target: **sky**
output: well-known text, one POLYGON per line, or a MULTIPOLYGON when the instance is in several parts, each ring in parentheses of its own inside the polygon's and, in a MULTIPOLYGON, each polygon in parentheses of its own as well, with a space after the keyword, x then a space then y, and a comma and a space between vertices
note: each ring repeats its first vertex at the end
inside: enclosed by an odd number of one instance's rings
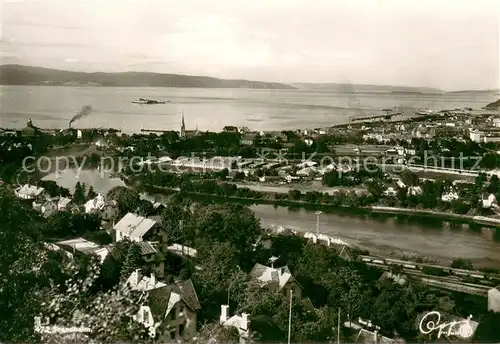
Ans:
POLYGON ((448 90, 500 88, 500 0, 223 0, 135 1, 119 0, 13 1, 1 0, 1 42, 2 64, 14 63, 88 72, 146 71, 293 83, 298 82, 316 82, 424 86, 448 90))

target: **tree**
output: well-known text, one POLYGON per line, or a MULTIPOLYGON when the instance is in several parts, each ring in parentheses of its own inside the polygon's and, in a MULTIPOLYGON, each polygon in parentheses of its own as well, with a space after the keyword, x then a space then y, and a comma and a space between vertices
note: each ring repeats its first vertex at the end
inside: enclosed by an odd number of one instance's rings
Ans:
POLYGON ((293 200, 300 200, 301 196, 301 190, 291 189, 288 193, 290 199, 293 200))
POLYGON ((124 280, 128 278, 136 269, 140 269, 143 265, 143 261, 140 247, 136 244, 131 244, 129 248, 121 270, 121 275, 124 280))
POLYGON ((407 199, 408 189, 406 188, 398 188, 397 192, 397 196, 400 206, 401 206, 405 207, 407 204, 407 199))
POLYGON ((219 172, 219 178, 222 180, 226 180, 229 174, 229 170, 226 168, 225 168, 219 172))
POLYGON ((482 191, 483 186, 487 179, 487 175, 483 172, 480 172, 476 178, 475 179, 475 184, 476 190, 481 191, 482 191))
POLYGON ((238 344, 240 341, 240 337, 238 329, 234 327, 222 327, 217 333, 217 340, 221 342, 221 343, 232 344, 238 344))
POLYGON ((112 254, 108 254, 104 260, 100 268, 100 272, 97 283, 100 288, 105 291, 111 290, 113 287, 117 286, 120 281, 121 266, 115 259, 112 254))
POLYGON ((82 184, 78 181, 75 186, 75 189, 73 197, 73 201, 77 204, 79 205, 84 203, 86 198, 85 193, 85 184, 82 184))
POLYGON ((407 186, 418 186, 419 184, 419 178, 417 174, 408 169, 405 169, 401 174, 401 179, 403 183, 407 186))
POLYGON ((123 186, 119 186, 112 189, 108 192, 107 197, 110 200, 114 200, 118 203, 120 210, 121 214, 124 215, 129 212, 134 212, 137 210, 140 198, 138 193, 134 190, 130 188, 123 186))
POLYGON ((471 261, 470 260, 460 259, 454 259, 450 266, 453 267, 451 268, 470 270, 473 270, 473 266, 471 261))
POLYGON ((198 250, 197 254, 201 269, 195 271, 192 277, 198 295, 202 306, 199 312, 198 317, 205 320, 215 320, 220 311, 220 305, 227 303, 230 278, 236 270, 236 250, 229 242, 221 243, 210 243, 206 240, 202 240, 197 243, 198 250))
POLYGON ((42 268, 48 257, 46 253, 36 242, 37 223, 35 214, 31 212, 29 208, 25 208, 7 188, 0 186, 0 215, 2 219, 0 234, 0 285, 0 306, 2 310, 0 314, 0 342, 29 342, 36 341, 37 337, 33 331, 33 318, 41 309, 40 293, 47 285, 47 276, 42 268))
POLYGON ((367 183, 367 189, 369 193, 375 197, 375 199, 379 199, 383 194, 384 190, 384 185, 378 182, 374 181, 372 182, 367 183))
MULTIPOLYGON (((77 266, 70 263, 65 267, 69 277, 60 289, 54 288, 44 296, 44 308, 40 315, 44 318, 54 319, 57 325, 67 327, 86 327, 92 329, 90 334, 79 334, 80 340, 86 341, 90 339, 107 342, 114 341, 136 341, 147 338, 147 332, 144 327, 133 319, 139 310, 141 293, 133 291, 128 288, 117 288, 110 291, 100 292, 95 295, 89 294, 99 275, 99 265, 97 257, 90 264, 86 278, 78 277, 79 270, 77 266)), ((60 338, 58 334, 46 336, 60 338)))
POLYGON ((189 237, 189 227, 190 215, 188 210, 186 206, 180 202, 178 202, 174 199, 171 199, 167 204, 164 211, 161 215, 162 221, 162 225, 165 230, 167 234, 168 241, 172 243, 178 243, 181 241, 185 243, 188 241, 193 241, 195 236, 189 237))
POLYGON ((198 238, 206 238, 210 241, 226 242, 233 246, 239 254, 239 262, 243 270, 247 268, 246 264, 250 263, 253 250, 253 245, 257 239, 263 232, 259 222, 255 215, 250 209, 239 204, 210 204, 210 205, 196 209, 192 216, 191 227, 184 229, 188 232, 184 235, 191 240, 198 238))
POLYGON ((498 194, 500 191, 500 181, 499 177, 495 174, 493 174, 490 178, 489 184, 487 189, 489 193, 498 194))
POLYGON ((155 210, 153 205, 150 201, 146 200, 142 199, 144 200, 139 200, 138 203, 137 212, 139 215, 147 217, 153 214, 154 210, 155 210))
POLYGON ((94 191, 93 186, 89 186, 89 189, 88 190, 86 199, 89 200, 94 199, 97 195, 98 194, 94 191))

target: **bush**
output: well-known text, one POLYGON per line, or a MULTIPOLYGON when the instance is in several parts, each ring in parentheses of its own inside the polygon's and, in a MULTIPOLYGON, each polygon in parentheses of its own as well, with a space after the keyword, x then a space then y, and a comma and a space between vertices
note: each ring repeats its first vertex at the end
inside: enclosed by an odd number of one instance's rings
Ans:
POLYGON ((457 269, 472 270, 473 270, 473 266, 471 261, 470 260, 460 259, 462 258, 458 259, 453 260, 453 261, 450 266, 453 268, 457 269))
POLYGON ((85 235, 84 238, 97 244, 102 245, 108 245, 112 243, 113 243, 113 238, 108 232, 104 230, 99 230, 101 231, 91 232, 85 235))

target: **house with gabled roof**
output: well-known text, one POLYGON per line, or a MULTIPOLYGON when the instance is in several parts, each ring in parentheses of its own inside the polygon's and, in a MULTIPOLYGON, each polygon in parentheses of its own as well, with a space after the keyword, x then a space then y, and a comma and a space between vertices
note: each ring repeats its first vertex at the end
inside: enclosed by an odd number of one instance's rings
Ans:
POLYGON ((263 286, 267 286, 276 291, 277 292, 282 292, 288 298, 291 290, 295 298, 302 299, 302 287, 296 279, 292 275, 288 267, 286 266, 279 268, 270 267, 257 263, 250 272, 250 276, 254 279, 260 282, 263 286))
POLYGON ((146 241, 142 241, 137 243, 141 251, 141 255, 143 260, 146 264, 154 273, 157 277, 164 278, 164 264, 165 258, 163 254, 157 250, 155 246, 151 243, 146 241))
POLYGON ((160 246, 160 251, 164 253, 163 246, 167 241, 167 236, 165 231, 161 225, 154 219, 148 218, 132 213, 127 213, 113 228, 116 234, 116 242, 120 241, 126 238, 134 242, 151 241, 157 242, 160 246))
POLYGON ((57 205, 57 210, 59 211, 63 211, 71 209, 73 205, 73 202, 71 198, 70 198, 63 197, 59 198, 57 205))
POLYGON ((95 197, 95 198, 90 200, 85 203, 85 213, 98 213, 103 220, 108 221, 115 220, 119 213, 119 208, 117 202, 113 200, 107 200, 100 194, 95 197))
POLYGON ((25 184, 15 189, 15 194, 18 198, 28 200, 32 200, 43 199, 47 197, 48 195, 46 191, 43 187, 38 187, 34 185, 25 184))
POLYGON ((158 281, 157 282, 153 274, 151 277, 143 277, 139 281, 140 273, 137 269, 126 282, 134 290, 143 291, 142 304, 135 319, 149 329, 150 336, 161 342, 171 342, 177 340, 187 340, 193 338, 196 333, 196 324, 197 312, 201 307, 193 284, 191 280, 179 281, 168 285, 158 281))

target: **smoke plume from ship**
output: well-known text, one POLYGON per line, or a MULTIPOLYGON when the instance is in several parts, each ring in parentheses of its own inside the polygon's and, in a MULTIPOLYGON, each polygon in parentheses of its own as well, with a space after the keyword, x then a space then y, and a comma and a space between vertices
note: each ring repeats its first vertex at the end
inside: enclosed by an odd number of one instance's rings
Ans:
POLYGON ((83 118, 87 116, 92 112, 92 107, 89 105, 85 105, 87 106, 83 106, 79 113, 72 118, 71 119, 69 122, 69 127, 71 128, 72 123, 79 119, 83 118))

